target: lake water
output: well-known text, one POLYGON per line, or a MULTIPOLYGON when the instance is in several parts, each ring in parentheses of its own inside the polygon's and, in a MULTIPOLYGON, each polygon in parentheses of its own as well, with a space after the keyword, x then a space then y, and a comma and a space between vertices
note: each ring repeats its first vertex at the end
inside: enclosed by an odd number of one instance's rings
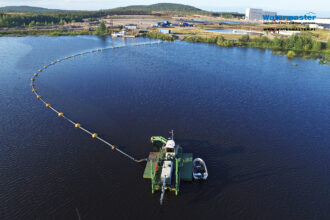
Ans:
POLYGON ((273 55, 271 51, 248 48, 223 48, 213 45, 182 42, 156 44, 136 47, 135 43, 157 41, 148 39, 114 40, 92 36, 71 36, 67 37, 44 37, 0 38, 0 111, 0 219, 78 219, 78 212, 82 219, 171 219, 300 219, 329 219, 330 195, 329 187, 330 181, 330 68, 313 60, 288 59, 284 56, 273 55), (109 149, 103 144, 78 130, 44 106, 34 96, 29 85, 32 74, 46 64, 57 59, 84 51, 113 45, 126 45, 125 47, 81 56, 61 62, 41 73, 36 82, 36 88, 45 100, 71 118, 138 158, 146 158, 151 150, 150 137, 154 135, 168 136, 168 131, 174 129, 177 143, 181 144, 185 152, 191 152, 205 160, 209 170, 209 179, 205 182, 181 183, 179 197, 171 193, 166 193, 163 207, 159 205, 159 193, 152 195, 150 181, 143 179, 144 164, 138 164, 109 149))

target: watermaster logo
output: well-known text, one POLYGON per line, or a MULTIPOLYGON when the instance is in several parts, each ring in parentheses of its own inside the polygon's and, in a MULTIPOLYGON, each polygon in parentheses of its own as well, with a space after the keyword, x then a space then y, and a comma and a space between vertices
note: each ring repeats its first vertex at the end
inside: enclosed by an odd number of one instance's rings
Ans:
POLYGON ((271 21, 280 20, 314 20, 316 17, 315 13, 311 12, 306 13, 305 15, 301 16, 276 16, 278 15, 273 16, 267 15, 263 15, 263 20, 273 20, 271 21))

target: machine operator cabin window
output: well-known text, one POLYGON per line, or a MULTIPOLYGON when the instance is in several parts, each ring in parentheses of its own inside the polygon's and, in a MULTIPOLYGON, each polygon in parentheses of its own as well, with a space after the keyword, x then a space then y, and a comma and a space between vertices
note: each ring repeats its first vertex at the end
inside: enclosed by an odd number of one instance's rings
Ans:
POLYGON ((166 148, 166 152, 174 152, 174 148, 166 148))

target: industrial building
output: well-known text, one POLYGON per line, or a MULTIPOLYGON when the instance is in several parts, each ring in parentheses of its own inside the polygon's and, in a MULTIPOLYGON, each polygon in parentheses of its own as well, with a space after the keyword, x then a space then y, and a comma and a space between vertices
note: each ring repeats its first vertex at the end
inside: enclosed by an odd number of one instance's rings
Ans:
POLYGON ((128 24, 124 26, 126 30, 137 30, 138 26, 139 25, 133 24, 128 24))
POLYGON ((254 21, 259 21, 263 20, 263 15, 275 16, 278 14, 275 12, 264 11, 261 9, 247 8, 246 11, 245 16, 245 20, 254 21))
POLYGON ((171 32, 171 30, 167 29, 159 29, 159 32, 165 34, 170 34, 171 32))

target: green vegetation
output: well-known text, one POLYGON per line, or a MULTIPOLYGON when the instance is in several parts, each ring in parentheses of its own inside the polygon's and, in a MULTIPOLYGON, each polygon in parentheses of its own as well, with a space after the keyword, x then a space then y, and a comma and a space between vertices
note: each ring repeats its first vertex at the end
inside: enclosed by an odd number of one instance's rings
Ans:
POLYGON ((136 10, 126 9, 115 9, 95 11, 65 11, 49 10, 49 11, 45 9, 44 11, 29 11, 26 13, 10 13, 0 12, 0 28, 4 27, 8 28, 13 27, 26 27, 41 26, 58 25, 62 25, 66 23, 81 22, 85 20, 92 21, 96 20, 101 17, 104 17, 110 15, 150 15, 151 11, 136 10))
POLYGON ((96 34, 99 35, 106 35, 108 32, 106 26, 104 22, 101 22, 98 26, 96 30, 96 34))
POLYGON ((198 42, 202 43, 217 44, 219 46, 230 47, 235 46, 235 44, 233 40, 226 40, 223 36, 219 35, 219 36, 206 37, 194 36, 189 36, 184 38, 184 40, 192 42, 198 42))
POLYGON ((168 12, 191 13, 198 13, 202 12, 202 10, 192 6, 182 4, 164 3, 157 3, 159 4, 145 5, 136 5, 124 7, 117 8, 117 9, 126 10, 143 10, 152 12, 153 11, 164 12, 168 12))
POLYGON ((35 12, 56 11, 62 11, 60 10, 54 9, 50 9, 38 7, 24 6, 8 6, 4 7, 0 7, 0 11, 9 12, 35 12))
POLYGON ((276 53, 282 55, 286 55, 290 59, 295 57, 314 58, 312 59, 320 58, 322 64, 329 63, 330 65, 330 43, 324 43, 314 40, 311 36, 303 34, 304 35, 293 35, 288 38, 275 38, 272 40, 264 36, 251 38, 249 35, 243 35, 237 40, 227 40, 221 35, 208 37, 192 36, 185 37, 184 40, 192 42, 197 42, 215 44, 219 46, 230 47, 234 46, 245 47, 253 47, 258 48, 271 49, 278 52, 276 53))
POLYGON ((58 36, 77 35, 95 35, 96 33, 95 31, 83 30, 76 31, 58 30, 14 30, 12 31, 0 31, 0 37, 5 36, 27 36, 25 35, 36 36, 42 35, 49 36, 58 36))
POLYGON ((29 26, 30 27, 37 26, 58 25, 62 25, 65 23, 70 23, 74 21, 77 22, 82 22, 84 18, 86 18, 90 17, 90 15, 82 13, 61 13, 63 12, 57 13, 58 12, 54 13, 50 13, 46 14, 42 13, 22 14, 8 14, 0 13, 0 27, 25 27, 29 26))
POLYGON ((147 32, 149 33, 144 33, 139 36, 141 36, 151 38, 164 40, 162 41, 173 41, 177 38, 173 35, 169 34, 165 34, 157 32, 147 32))
POLYGON ((295 57, 296 55, 296 53, 295 52, 290 50, 289 52, 288 50, 287 56, 290 60, 291 59, 295 57))
MULTIPOLYGON (((115 11, 143 11, 147 13, 151 13, 152 11, 165 12, 170 12, 197 13, 202 12, 202 10, 192 6, 182 4, 162 3, 156 3, 158 4, 144 5, 135 5, 106 10, 102 10, 106 12, 115 11)), ((22 6, 8 6, 6 7, 0 7, 0 11, 9 12, 47 12, 56 11, 60 12, 60 11, 64 12, 65 10, 50 9, 38 7, 22 6)))
POLYGON ((124 7, 117 8, 116 10, 128 10, 143 11, 151 13, 155 12, 159 12, 171 14, 182 14, 180 15, 189 14, 196 14, 213 16, 217 17, 230 18, 243 18, 245 14, 242 14, 234 12, 213 12, 205 11, 195 7, 187 5, 182 4, 164 3, 157 3, 159 4, 145 5, 136 5, 124 7))
POLYGON ((284 38, 284 37, 277 38, 277 37, 272 40, 264 36, 261 37, 251 38, 250 39, 248 35, 243 35, 239 38, 240 46, 245 46, 261 48, 268 48, 277 50, 281 50, 304 51, 313 51, 320 52, 323 50, 330 49, 330 48, 327 48, 327 44, 314 40, 313 38, 308 35, 304 34, 300 35, 293 35, 288 38, 284 38))

